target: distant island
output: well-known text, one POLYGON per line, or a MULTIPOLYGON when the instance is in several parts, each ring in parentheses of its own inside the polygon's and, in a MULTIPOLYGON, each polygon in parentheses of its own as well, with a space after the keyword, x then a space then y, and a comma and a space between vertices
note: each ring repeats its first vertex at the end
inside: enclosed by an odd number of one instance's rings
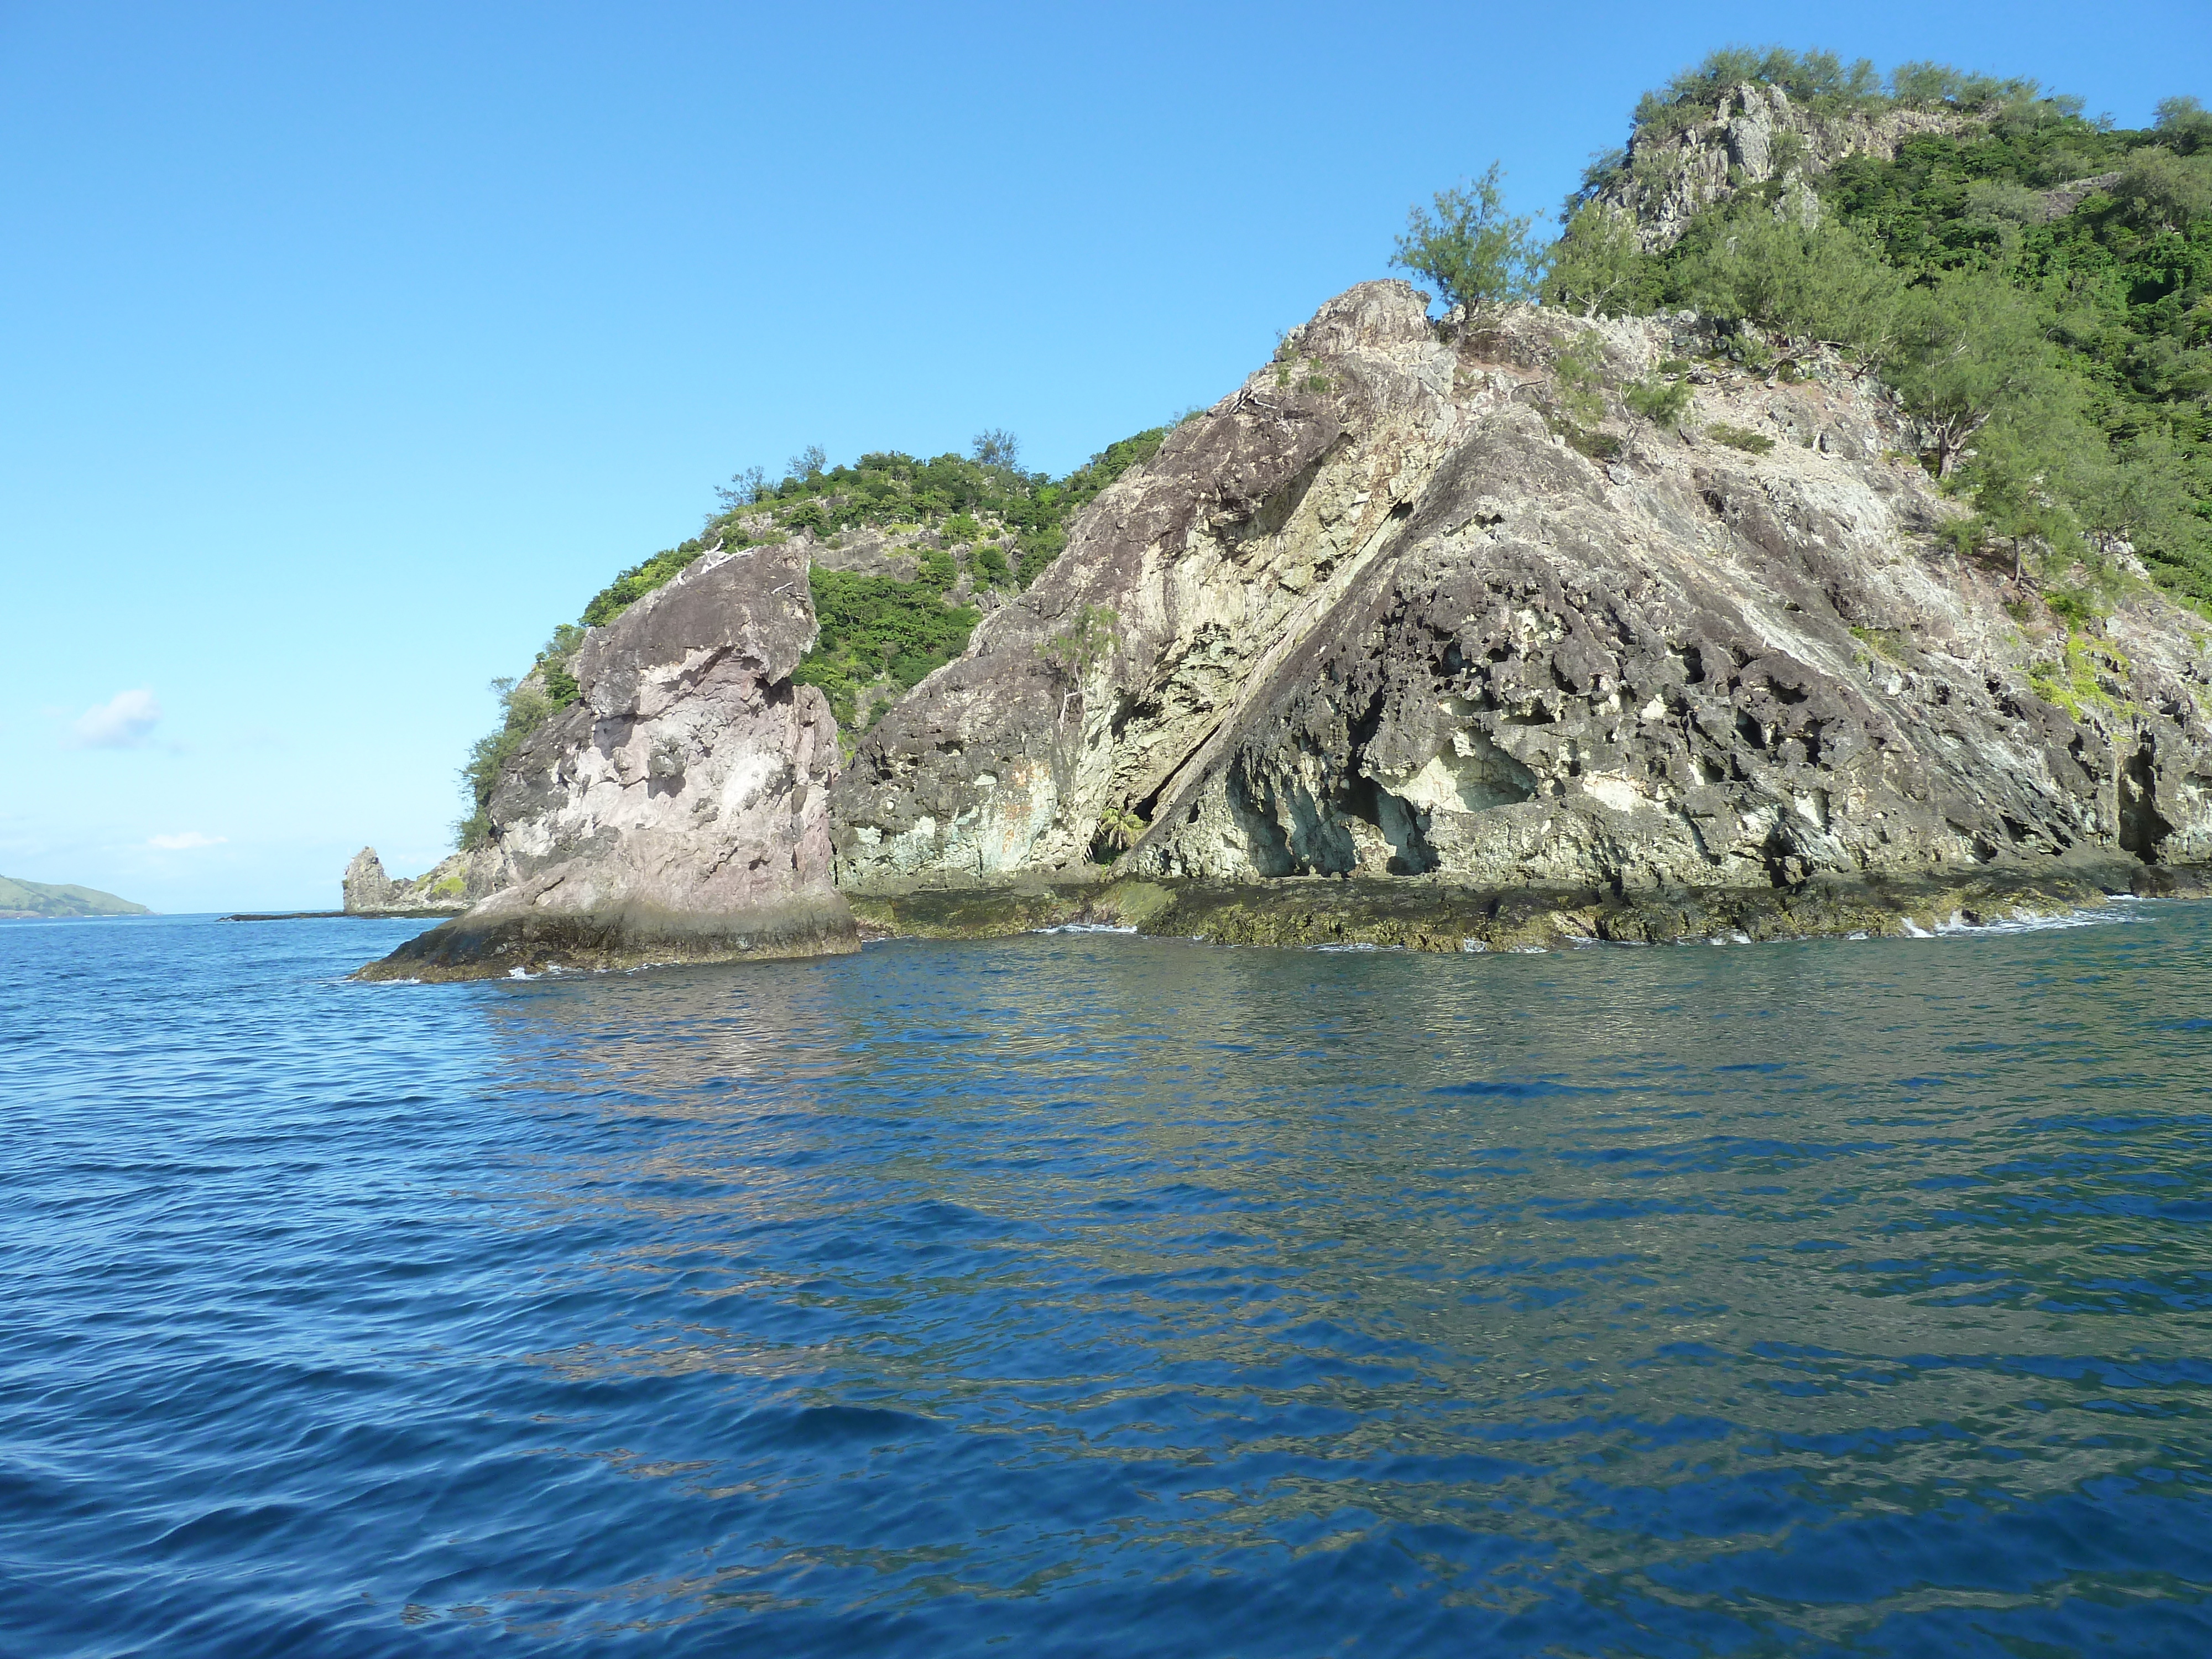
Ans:
POLYGON ((106 892, 76 884, 50 884, 0 877, 0 920, 43 919, 154 914, 149 908, 106 892))

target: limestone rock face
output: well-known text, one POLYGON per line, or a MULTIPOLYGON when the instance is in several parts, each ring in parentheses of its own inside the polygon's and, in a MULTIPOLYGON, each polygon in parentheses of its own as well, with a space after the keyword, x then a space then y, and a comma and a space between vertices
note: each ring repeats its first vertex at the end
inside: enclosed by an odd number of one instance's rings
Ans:
POLYGON ((1566 336, 1595 328, 1614 386, 1699 350, 1689 317, 1583 324, 1522 308, 1446 344, 1403 283, 1369 283, 1333 301, 1264 368, 1098 498, 1053 569, 877 725, 832 795, 839 881, 856 896, 1096 876, 1122 823, 1141 828, 1115 874, 1260 884, 1326 875, 1465 888, 1780 889, 1816 879, 1922 879, 1983 870, 2095 866, 2109 886, 2136 867, 2212 860, 2212 669, 2203 628, 2147 586, 2084 631, 2070 632, 2001 556, 1961 558, 1936 532, 1957 511, 1906 459, 1911 441, 1879 389, 1830 362, 1796 385, 1704 369, 1682 433, 1613 414, 1577 449, 1553 432, 1552 362, 1566 336), (1092 606, 1115 613, 1111 647, 1072 672, 1040 652, 1092 606))
POLYGON ((789 678, 817 633, 802 543, 708 555, 585 641, 573 664, 580 698, 539 729, 505 775, 489 806, 493 835, 510 883, 448 927, 434 930, 379 966, 389 976, 749 956, 811 955, 858 948, 853 921, 831 884, 827 795, 838 774, 836 729, 823 694, 789 678))
MULTIPOLYGON (((1744 82, 1718 100, 1712 118, 1670 133, 1638 133, 1629 146, 1626 164, 1595 199, 1632 221, 1641 246, 1651 252, 1671 246, 1696 213, 1731 194, 1736 185, 1823 173, 1850 155, 1866 153, 1893 160, 1901 143, 1917 133, 1953 131, 1970 124, 1972 118, 1948 112, 1892 108, 1870 115, 1820 116, 1794 103, 1782 88, 1744 82)), ((1817 204, 1807 191, 1785 196, 1785 205, 1802 214, 1817 213, 1817 204)))

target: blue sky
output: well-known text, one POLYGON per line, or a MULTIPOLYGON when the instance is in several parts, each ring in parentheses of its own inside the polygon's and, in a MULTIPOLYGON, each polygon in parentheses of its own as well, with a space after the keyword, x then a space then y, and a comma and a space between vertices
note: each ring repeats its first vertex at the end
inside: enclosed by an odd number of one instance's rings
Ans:
POLYGON ((447 850, 463 752, 495 717, 487 679, 514 670, 613 573, 695 530, 720 478, 819 442, 835 459, 885 447, 936 454, 992 426, 1019 434, 1029 464, 1060 471, 1112 440, 1221 394, 1326 297, 1383 269, 1409 203, 1498 159, 1521 209, 1553 210, 1590 154, 1620 142, 1635 95, 1719 44, 1773 42, 2035 76, 2134 126, 2175 92, 2212 99, 2212 30, 2202 0, 2082 11, 2078 5, 798 7, 0 3, 0 553, 10 628, 0 665, 0 874, 95 884, 168 910, 334 905, 342 865, 365 842, 412 874, 447 850))

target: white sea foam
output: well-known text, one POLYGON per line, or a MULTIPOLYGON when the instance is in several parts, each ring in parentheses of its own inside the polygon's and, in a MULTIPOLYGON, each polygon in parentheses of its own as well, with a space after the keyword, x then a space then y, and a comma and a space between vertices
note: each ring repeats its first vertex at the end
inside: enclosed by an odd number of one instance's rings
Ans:
POLYGON ((1136 927, 1129 926, 1087 923, 1068 923, 1028 930, 1037 934, 1109 934, 1134 935, 1139 932, 1136 927))
MULTIPOLYGON (((2117 910, 2116 902, 2052 915, 2034 915, 2016 909, 2010 916, 1970 922, 1956 911, 1948 921, 1937 924, 1936 933, 1945 936, 1976 936, 2014 934, 2130 923, 2144 918, 2117 910)), ((2141 902, 2134 895, 2120 896, 2126 902, 2141 902)))

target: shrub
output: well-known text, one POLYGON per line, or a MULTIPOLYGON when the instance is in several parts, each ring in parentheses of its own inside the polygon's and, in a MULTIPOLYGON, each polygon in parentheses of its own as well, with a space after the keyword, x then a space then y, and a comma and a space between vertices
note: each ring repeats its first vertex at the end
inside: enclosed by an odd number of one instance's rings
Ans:
POLYGON ((793 682, 823 689, 841 726, 854 725, 858 693, 886 679, 907 690, 964 649, 981 614, 973 608, 947 606, 941 586, 925 580, 909 581, 816 568, 808 573, 820 631, 816 646, 793 674, 793 682))
POLYGON ((1617 459, 1625 447, 1620 439, 1609 434, 1577 427, 1570 422, 1560 422, 1553 428, 1562 435, 1569 446, 1592 460, 1603 463, 1617 459))
POLYGON ((498 728, 475 741, 460 774, 472 811, 455 827, 461 848, 467 851, 481 844, 489 834, 489 804, 503 775, 535 732, 557 711, 540 684, 527 677, 521 682, 504 676, 489 683, 500 702, 502 720, 498 728))
POLYGON ((1434 215, 1417 206, 1409 211, 1407 231, 1399 238, 1391 263, 1435 283, 1445 304, 1474 309, 1484 304, 1520 298, 1533 291, 1541 264, 1541 252, 1530 234, 1534 216, 1509 215, 1504 210, 1500 167, 1494 162, 1480 180, 1434 195, 1434 215))
POLYGON ((1603 342, 1595 331, 1579 332, 1560 347, 1553 364, 1557 400, 1563 414, 1573 422, 1591 427, 1604 419, 1607 411, 1603 395, 1603 342))
POLYGON ((2212 111, 2207 111, 2196 97, 2179 96, 2161 100, 2156 107, 2155 131, 2178 153, 2186 155, 2212 149, 2212 111))
POLYGON ((1131 806, 1108 806, 1103 812, 1092 839, 1094 850, 1102 844, 1108 851, 1108 858, 1093 861, 1109 862, 1121 852, 1127 850, 1142 835, 1146 827, 1144 821, 1131 806))
POLYGON ((1545 303, 1579 311, 1585 317, 1623 314, 1649 307, 1657 295, 1659 264, 1642 252, 1630 216, 1608 207, 1587 203, 1574 213, 1550 252, 1540 289, 1545 303))
POLYGON ((1771 331, 1854 348, 1872 359, 1881 356, 1892 335, 1904 280, 1863 235, 1844 226, 1826 223, 1814 229, 1779 220, 1753 204, 1732 212, 1704 216, 1669 257, 1664 285, 1667 297, 1724 323, 1750 321, 1771 331))
POLYGON ((1849 630, 1852 636, 1868 647, 1871 653, 1894 666, 1909 667, 1903 636, 1894 631, 1851 624, 1849 630))
POLYGON ((1632 411, 1659 426, 1676 425, 1687 410, 1692 398, 1691 388, 1685 380, 1649 375, 1630 385, 1624 392, 1624 401, 1632 411))
POLYGON ((1889 78, 1890 96, 1895 102, 1912 107, 1976 109, 2033 98, 2039 89, 2033 80, 2001 78, 1960 71, 1951 65, 1917 60, 1896 66, 1889 78))
POLYGON ((1018 471, 1019 444, 1014 434, 1003 429, 991 428, 977 434, 972 441, 970 455, 979 466, 1007 471, 1018 471))
POLYGON ((1990 421, 2010 416, 2015 428, 2048 423, 2053 402, 2063 402, 2071 389, 2027 298, 2001 276, 1959 271, 1906 295, 1890 376, 1905 407, 1923 422, 1931 434, 1937 477, 1948 478, 1990 421))
POLYGON ((2154 146, 2136 151, 2119 180, 2112 187, 2112 196, 2122 204, 2130 223, 2147 234, 2180 229, 2191 221, 2212 212, 2212 155, 2182 156, 2165 148, 2154 146))
POLYGON ((1748 453, 1764 455, 1775 448, 1775 440, 1753 431, 1729 424, 1717 422, 1705 428, 1705 435, 1711 441, 1748 453))
POLYGON ((2101 615, 2090 594, 2078 590, 2058 588, 2048 592, 2043 596, 2047 608, 2073 629, 2086 629, 2101 615))
MULTIPOLYGON (((628 569, 585 605, 580 620, 585 628, 601 626, 614 620, 633 604, 671 580, 707 550, 707 544, 696 538, 628 569)), ((734 544, 743 546, 748 538, 738 537, 734 544)))

